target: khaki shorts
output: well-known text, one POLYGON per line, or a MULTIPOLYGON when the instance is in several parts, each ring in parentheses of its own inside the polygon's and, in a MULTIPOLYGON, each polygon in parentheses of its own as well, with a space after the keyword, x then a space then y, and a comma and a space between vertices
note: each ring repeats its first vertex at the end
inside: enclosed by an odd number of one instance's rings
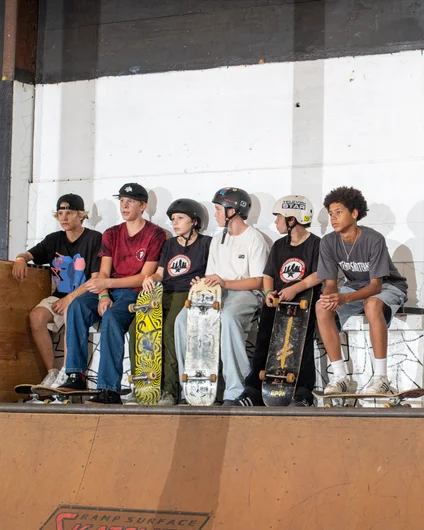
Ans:
POLYGON ((64 319, 63 315, 58 314, 53 311, 52 305, 60 299, 54 296, 50 296, 40 301, 36 308, 41 307, 45 308, 52 314, 53 318, 53 322, 48 324, 48 329, 57 334, 64 325, 64 319))

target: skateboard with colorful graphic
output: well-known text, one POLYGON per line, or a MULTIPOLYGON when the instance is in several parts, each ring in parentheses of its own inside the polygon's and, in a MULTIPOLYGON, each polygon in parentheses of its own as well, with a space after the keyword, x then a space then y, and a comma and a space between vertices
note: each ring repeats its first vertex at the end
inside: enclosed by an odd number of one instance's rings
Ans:
POLYGON ((402 403, 408 399, 417 399, 424 396, 424 388, 416 388, 403 391, 386 394, 372 394, 366 393, 362 394, 352 393, 341 393, 325 395, 323 391, 314 391, 313 396, 324 399, 324 407, 332 407, 349 406, 348 403, 352 402, 355 407, 361 399, 365 401, 371 399, 380 400, 385 400, 383 406, 389 408, 402 406, 405 407, 411 407, 410 403, 402 403))
POLYGON ((154 290, 150 293, 142 290, 139 294, 136 303, 129 305, 128 310, 136 313, 136 335, 135 358, 135 373, 129 376, 128 381, 134 384, 134 391, 138 402, 142 405, 155 405, 159 401, 161 394, 162 356, 162 306, 163 284, 157 281, 154 290))
POLYGON ((187 347, 184 370, 181 380, 184 391, 185 398, 190 405, 197 406, 209 406, 213 404, 216 398, 218 382, 220 344, 220 320, 222 291, 219 285, 212 287, 205 285, 204 280, 202 280, 192 286, 185 304, 188 309, 187 322, 187 347))
POLYGON ((309 321, 313 292, 312 287, 296 295, 291 302, 279 302, 278 298, 273 299, 276 309, 268 354, 265 369, 259 373, 262 381, 262 396, 266 406, 288 406, 295 395, 309 321))

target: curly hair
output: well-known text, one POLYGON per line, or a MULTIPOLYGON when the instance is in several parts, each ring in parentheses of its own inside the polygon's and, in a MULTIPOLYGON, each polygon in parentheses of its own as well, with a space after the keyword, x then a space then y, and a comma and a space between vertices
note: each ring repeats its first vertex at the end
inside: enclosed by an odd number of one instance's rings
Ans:
POLYGON ((355 208, 358 212, 357 222, 367 215, 368 209, 367 202, 362 193, 362 192, 352 187, 342 186, 343 187, 336 188, 332 190, 325 196, 323 204, 327 211, 332 203, 341 203, 352 213, 355 208))

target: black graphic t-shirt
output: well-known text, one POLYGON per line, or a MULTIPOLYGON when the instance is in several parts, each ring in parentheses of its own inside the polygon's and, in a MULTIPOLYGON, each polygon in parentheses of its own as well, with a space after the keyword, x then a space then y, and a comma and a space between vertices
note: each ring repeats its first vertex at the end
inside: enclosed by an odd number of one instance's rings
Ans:
POLYGON ((190 280, 197 276, 204 277, 205 273, 212 237, 199 234, 195 242, 185 248, 178 242, 177 237, 170 239, 165 242, 159 264, 164 269, 163 276, 164 292, 185 292, 190 290, 190 280))
POLYGON ((97 256, 101 246, 102 236, 100 232, 85 228, 79 238, 75 242, 70 242, 67 237, 65 231, 60 231, 49 234, 39 243, 28 251, 33 257, 33 263, 41 265, 50 263, 52 276, 56 288, 53 295, 61 298, 74 291, 89 279, 92 274, 100 271, 100 258, 97 256))
MULTIPOLYGON (((309 237, 302 243, 297 246, 292 246, 288 244, 287 237, 283 237, 275 242, 271 249, 266 266, 264 270, 264 274, 273 278, 275 290, 279 291, 303 279, 317 271, 319 255, 320 238, 314 234, 310 233, 309 237)), ((316 297, 321 289, 320 284, 314 288, 316 297)))

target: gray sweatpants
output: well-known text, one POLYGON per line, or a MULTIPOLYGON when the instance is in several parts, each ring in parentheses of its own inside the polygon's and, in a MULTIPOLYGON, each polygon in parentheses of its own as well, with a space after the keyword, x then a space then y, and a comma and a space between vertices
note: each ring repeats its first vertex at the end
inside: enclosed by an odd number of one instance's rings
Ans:
MULTIPOLYGON (((253 316, 262 304, 259 298, 251 291, 233 291, 224 290, 222 294, 221 329, 221 356, 225 386, 224 399, 234 400, 241 394, 244 388, 244 380, 250 371, 250 366, 245 347, 245 333, 249 330, 253 316)), ((175 320, 175 342, 180 382, 184 369, 186 349, 187 309, 183 308, 175 320)))

